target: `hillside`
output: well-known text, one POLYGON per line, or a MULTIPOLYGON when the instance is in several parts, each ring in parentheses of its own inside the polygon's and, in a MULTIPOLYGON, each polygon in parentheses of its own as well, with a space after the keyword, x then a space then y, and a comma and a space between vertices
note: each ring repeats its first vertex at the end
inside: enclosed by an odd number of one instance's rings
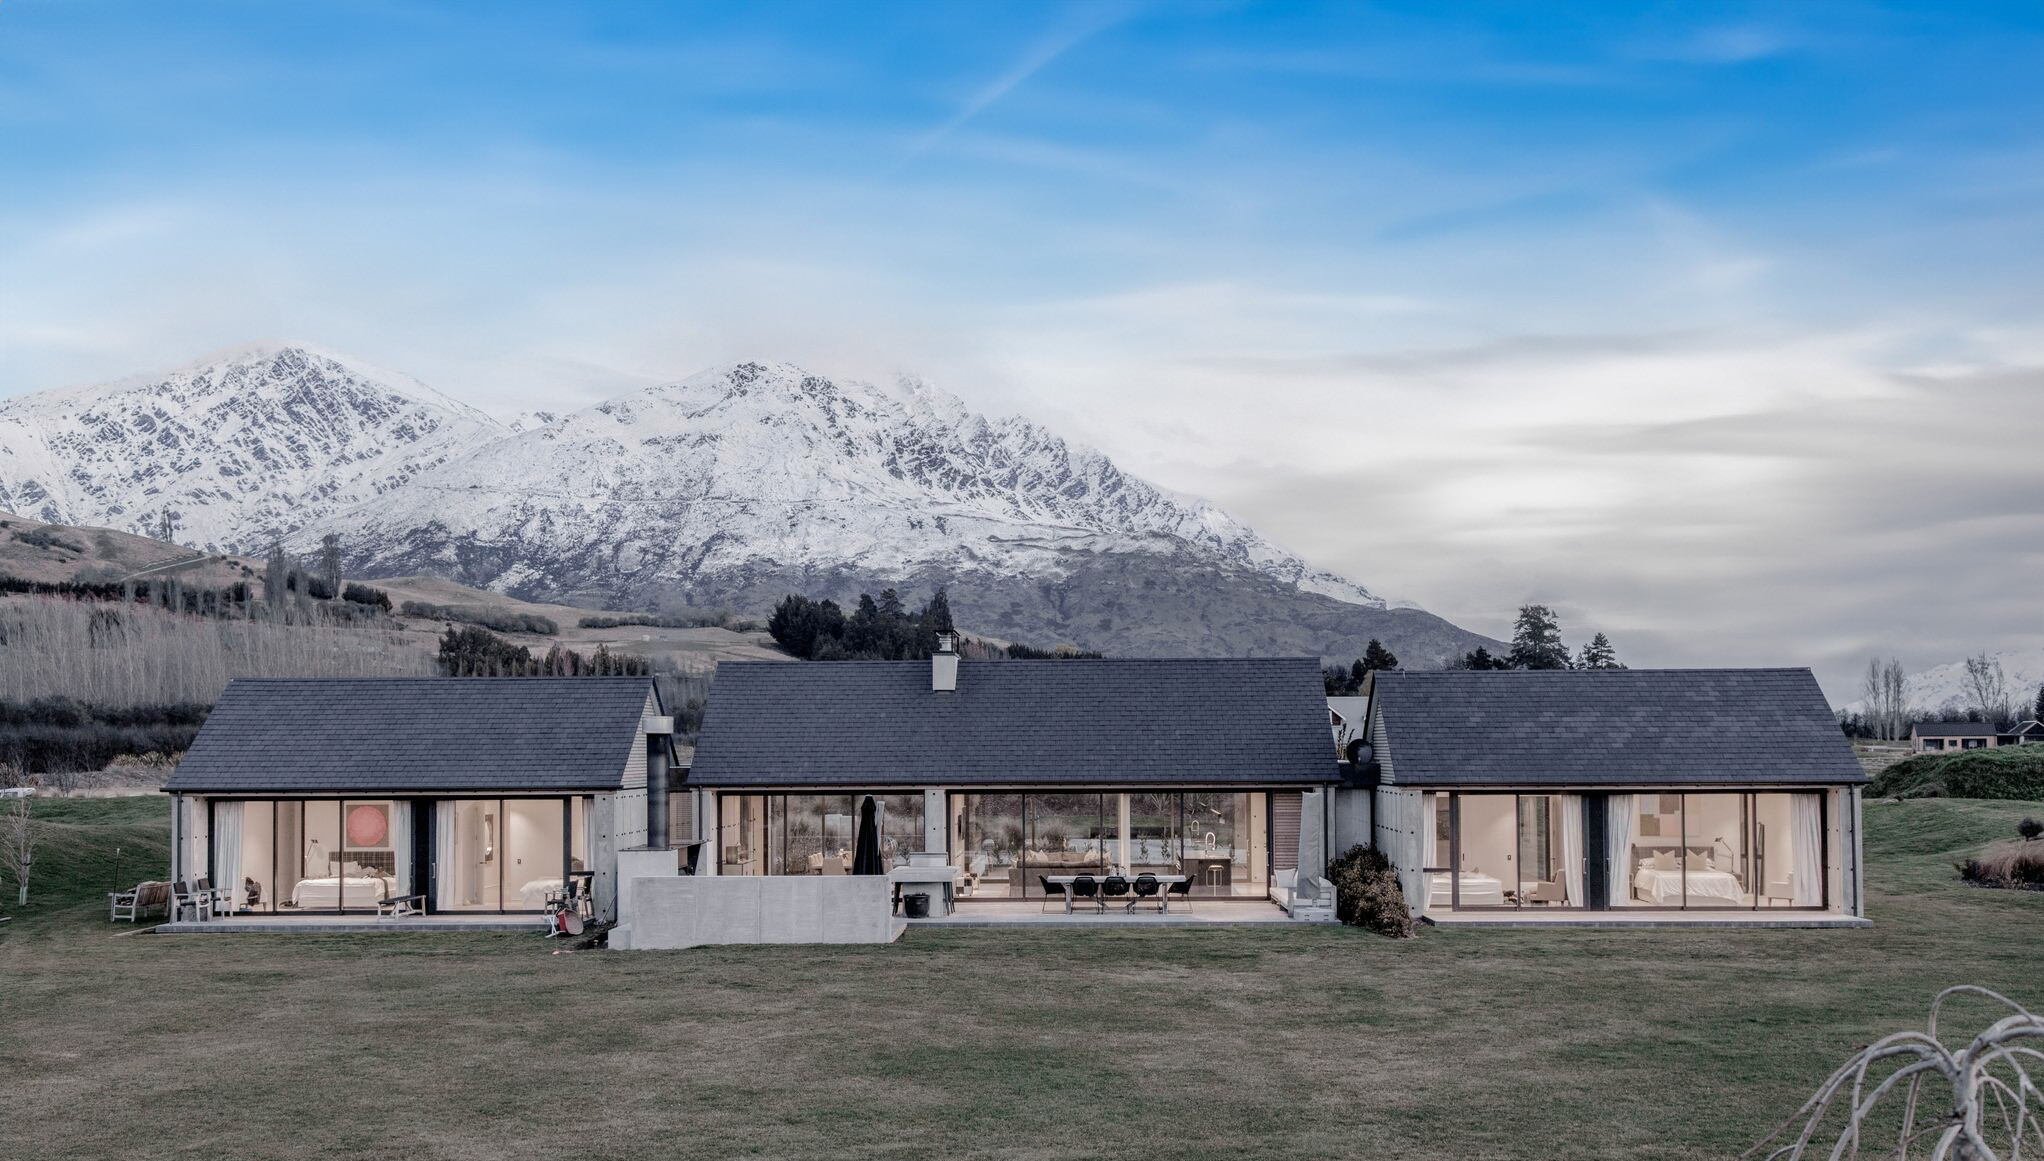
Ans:
POLYGON ((1871 796, 1895 798, 1925 798, 1944 797, 2035 801, 2044 800, 2044 744, 1979 749, 1952 753, 1918 755, 1889 766, 1876 775, 1866 792, 1871 796))

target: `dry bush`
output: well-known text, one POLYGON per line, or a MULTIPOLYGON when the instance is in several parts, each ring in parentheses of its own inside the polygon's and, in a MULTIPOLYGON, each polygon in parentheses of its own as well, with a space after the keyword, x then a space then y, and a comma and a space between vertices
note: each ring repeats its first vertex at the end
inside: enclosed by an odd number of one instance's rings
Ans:
POLYGON ((1957 864, 1962 879, 1969 883, 1987 887, 2044 890, 2044 852, 2034 844, 2008 844, 1957 864))
POLYGON ((0 598, 0 701, 26 702, 41 698, 65 697, 100 706, 176 703, 212 703, 232 677, 430 676, 436 672, 433 653, 393 630, 368 626, 275 623, 182 615, 158 607, 40 597, 0 598))
POLYGON ((1326 876, 1336 889, 1338 917, 1344 924, 1361 927, 1395 938, 1406 938, 1415 935, 1415 925, 1395 870, 1385 855, 1374 847, 1358 845, 1329 862, 1326 876))
POLYGON ((1875 1042, 1841 1066, 1806 1104, 1744 1157, 1780 1161, 1825 1157, 1833 1161, 1868 1156, 1945 1161, 2007 1161, 2044 1156, 2044 1100, 2029 1070, 2044 1061, 2044 1020, 1999 994, 1980 987, 1961 986, 1946 989, 1934 999, 1926 1031, 1902 1031, 1875 1042), (1956 1052, 1939 1038, 1939 1017, 1946 1003, 1956 997, 1985 998, 2005 1013, 1956 1052))

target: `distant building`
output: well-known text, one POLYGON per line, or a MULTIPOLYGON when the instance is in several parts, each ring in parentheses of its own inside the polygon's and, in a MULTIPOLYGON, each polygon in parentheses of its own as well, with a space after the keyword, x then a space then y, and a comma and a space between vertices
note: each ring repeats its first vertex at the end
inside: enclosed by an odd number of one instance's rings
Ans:
POLYGON ((1912 748, 1918 753, 1968 749, 1991 748, 2004 743, 1998 729, 1990 722, 1924 722, 1915 724, 1911 734, 1912 748))

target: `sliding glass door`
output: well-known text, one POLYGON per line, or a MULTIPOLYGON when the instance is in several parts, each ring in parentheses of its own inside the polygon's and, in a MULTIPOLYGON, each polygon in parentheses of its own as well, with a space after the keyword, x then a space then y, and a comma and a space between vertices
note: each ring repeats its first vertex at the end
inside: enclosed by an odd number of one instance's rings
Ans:
POLYGON ((311 912, 373 912, 380 900, 412 892, 411 803, 389 799, 322 799, 318 800, 229 800, 212 802, 211 828, 213 884, 230 892, 233 913, 240 914, 311 912))
POLYGON ((1118 869, 1130 877, 1144 873, 1189 876, 1194 894, 1211 897, 1266 897, 1274 852, 1289 866, 1296 861, 1296 848, 1272 852, 1270 792, 1204 791, 1180 792, 1048 791, 1040 792, 957 792, 950 795, 952 860, 971 887, 966 899, 1045 898, 1047 877, 1082 874, 1104 876, 1118 869))
POLYGON ((563 891, 571 880, 590 872, 587 800, 580 798, 492 798, 447 800, 436 803, 433 906, 439 911, 526 912, 543 910, 548 896, 563 891))
POLYGON ((827 794, 728 794, 719 796, 718 845, 721 875, 828 875, 849 873, 854 858, 860 812, 867 796, 874 798, 882 861, 889 867, 907 865, 909 853, 924 847, 922 793, 854 792, 827 794))
POLYGON ((1561 794, 1450 793, 1437 795, 1434 865, 1427 868, 1430 908, 1459 910, 1509 908, 1578 909, 1588 907, 1589 887, 1585 843, 1586 809, 1582 796, 1561 794))

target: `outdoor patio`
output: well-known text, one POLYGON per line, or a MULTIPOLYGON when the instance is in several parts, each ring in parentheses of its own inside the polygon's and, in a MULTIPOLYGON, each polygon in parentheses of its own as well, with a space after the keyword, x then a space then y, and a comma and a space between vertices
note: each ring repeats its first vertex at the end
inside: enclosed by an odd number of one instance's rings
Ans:
POLYGON ((273 915, 221 917, 200 921, 186 920, 159 924, 153 929, 156 934, 327 934, 335 933, 525 931, 542 932, 542 915, 465 914, 440 914, 394 918, 369 915, 328 915, 273 915))
POLYGON ((1283 909, 1266 900, 1232 901, 1201 900, 1193 909, 1175 908, 1167 914, 1148 908, 1129 913, 1116 904, 1103 913, 1083 905, 1068 915, 1057 905, 1046 911, 1040 901, 986 902, 962 900, 952 914, 907 920, 909 927, 961 928, 974 927, 1087 928, 1226 927, 1293 923, 1283 909))

